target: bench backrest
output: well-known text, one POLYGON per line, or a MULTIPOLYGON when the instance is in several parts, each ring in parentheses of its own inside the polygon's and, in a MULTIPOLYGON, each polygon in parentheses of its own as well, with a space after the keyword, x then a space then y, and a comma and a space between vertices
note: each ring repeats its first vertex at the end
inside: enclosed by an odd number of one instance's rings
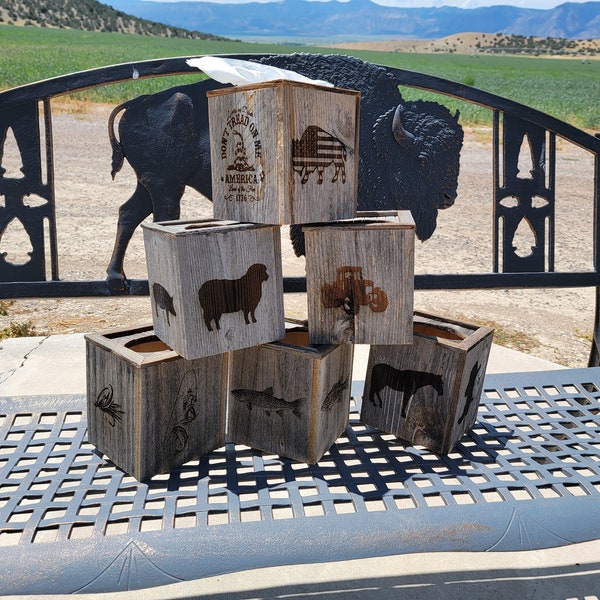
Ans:
MULTIPOLYGON (((390 67, 383 67, 396 84, 456 98, 488 108, 493 114, 492 173, 487 194, 491 215, 491 241, 489 270, 481 272, 416 273, 415 289, 474 289, 552 287, 600 287, 600 231, 597 223, 600 213, 600 138, 534 109, 487 92, 429 75, 390 67), (555 232, 557 228, 556 166, 557 144, 575 144, 591 156, 592 160, 590 212, 592 216, 591 239, 582 244, 582 253, 587 252, 586 268, 557 268, 555 232), (516 251, 514 236, 519 225, 524 222, 531 228, 533 242, 530 253, 523 254, 516 251), (527 173, 520 173, 518 163, 524 145, 528 150, 533 168, 527 173)), ((188 65, 186 57, 115 65, 53 78, 0 93, 0 158, 7 131, 12 129, 21 153, 24 177, 17 179, 0 176, 0 242, 7 226, 14 218, 22 222, 31 240, 31 258, 26 264, 16 265, 10 263, 0 253, 0 298, 120 295, 102 280, 64 281, 60 279, 54 182, 51 100, 64 94, 102 85, 139 78, 198 73, 196 68, 188 65), (41 197, 46 203, 33 209, 24 201, 31 193, 41 197)), ((148 295, 147 280, 132 280, 124 293, 130 295, 148 295)), ((305 279, 300 277, 286 277, 285 292, 305 291, 305 279)), ((259 60, 259 55, 235 55, 234 58, 259 60)), ((594 342, 591 363, 599 362, 594 342)), ((598 332, 598 316, 595 322, 595 338, 598 332)))

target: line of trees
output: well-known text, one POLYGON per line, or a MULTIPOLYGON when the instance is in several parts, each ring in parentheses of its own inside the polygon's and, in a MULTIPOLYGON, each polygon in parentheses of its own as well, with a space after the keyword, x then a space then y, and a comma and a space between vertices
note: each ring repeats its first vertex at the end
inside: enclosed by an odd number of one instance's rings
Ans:
POLYGON ((583 53, 595 54, 597 49, 593 40, 574 40, 570 39, 549 37, 543 38, 531 36, 515 35, 496 34, 483 43, 478 41, 475 45, 480 51, 485 52, 532 53, 530 54, 554 54, 552 55, 583 53))

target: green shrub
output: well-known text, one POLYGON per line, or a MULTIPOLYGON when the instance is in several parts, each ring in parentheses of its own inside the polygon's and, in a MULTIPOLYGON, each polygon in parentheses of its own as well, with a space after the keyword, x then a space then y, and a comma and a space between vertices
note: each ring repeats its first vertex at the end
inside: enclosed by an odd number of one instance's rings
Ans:
POLYGON ((8 338, 29 337, 35 335, 33 326, 31 322, 27 321, 28 322, 22 323, 11 322, 9 326, 2 329, 0 329, 0 340, 8 338))
POLYGON ((8 310, 14 303, 14 301, 0 300, 0 316, 8 316, 8 310))
MULTIPOLYGON (((28 320, 27 322, 21 323, 11 322, 9 326, 4 328, 0 329, 0 340, 8 338, 35 336, 33 324, 28 320)), ((14 301, 0 300, 0 316, 9 316, 9 309, 14 303, 14 301)))

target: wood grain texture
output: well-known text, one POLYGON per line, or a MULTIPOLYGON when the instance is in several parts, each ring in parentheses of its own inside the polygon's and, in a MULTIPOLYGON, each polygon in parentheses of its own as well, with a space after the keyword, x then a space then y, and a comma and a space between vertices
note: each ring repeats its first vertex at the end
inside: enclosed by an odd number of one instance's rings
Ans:
POLYGON ((190 360, 277 340, 284 335, 283 290, 280 227, 214 220, 200 220, 145 224, 144 237, 150 289, 157 283, 166 291, 158 297, 151 293, 154 327, 158 336, 181 355, 190 360))
POLYGON ((344 430, 348 422, 352 371, 353 345, 308 346, 308 335, 305 333, 300 343, 288 334, 283 341, 232 352, 228 420, 228 437, 234 442, 310 464, 317 463, 344 430))
POLYGON ((228 367, 228 354, 223 354, 191 361, 185 360, 163 344, 154 334, 152 326, 131 331, 123 330, 86 335, 87 376, 88 439, 120 468, 137 479, 144 480, 208 453, 224 444, 228 367))
POLYGON ((413 444, 421 445, 436 453, 447 454, 462 436, 475 422, 493 336, 492 329, 416 312, 413 344, 409 346, 371 346, 360 418, 364 423, 393 434, 413 444))
POLYGON ((281 80, 259 84, 217 90, 208 93, 213 203, 215 217, 246 222, 284 224, 328 221, 355 217, 358 183, 358 133, 360 96, 358 92, 281 80))
POLYGON ((311 343, 411 344, 414 286, 414 222, 407 211, 394 213, 372 213, 346 221, 305 227, 308 317, 311 343))

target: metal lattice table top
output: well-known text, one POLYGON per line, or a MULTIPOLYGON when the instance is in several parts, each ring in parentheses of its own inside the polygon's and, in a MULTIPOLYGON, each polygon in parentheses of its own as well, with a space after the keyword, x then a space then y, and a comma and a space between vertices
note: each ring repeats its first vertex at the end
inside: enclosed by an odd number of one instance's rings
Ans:
POLYGON ((87 442, 84 396, 24 397, 0 401, 0 544, 3 556, 0 575, 5 593, 62 593, 114 591, 150 587, 262 566, 317 562, 426 551, 508 551, 543 548, 600 538, 600 368, 487 376, 476 425, 447 457, 438 455, 410 445, 359 422, 359 401, 353 403, 350 426, 318 464, 310 466, 232 444, 143 484, 124 474, 87 442))

